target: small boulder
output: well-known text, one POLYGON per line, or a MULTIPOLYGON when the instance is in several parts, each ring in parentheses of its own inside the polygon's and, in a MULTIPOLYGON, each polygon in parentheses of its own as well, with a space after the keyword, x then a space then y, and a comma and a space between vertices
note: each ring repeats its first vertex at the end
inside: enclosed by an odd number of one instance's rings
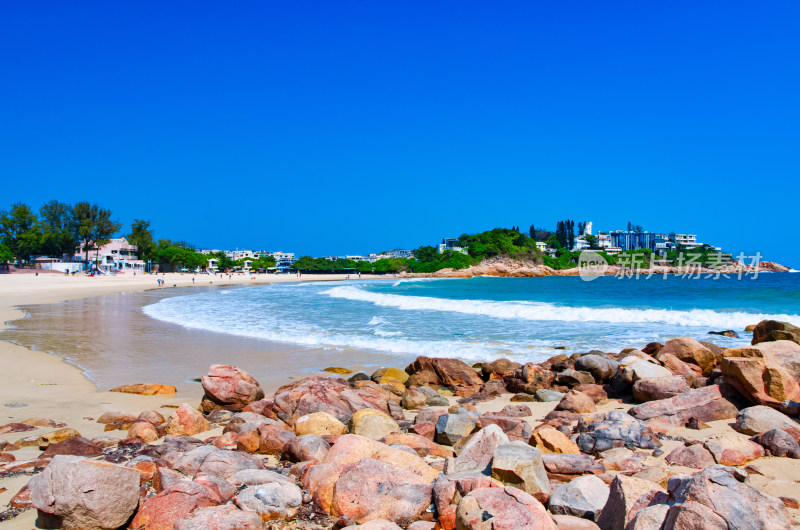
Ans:
POLYGON ((330 448, 329 444, 319 436, 309 434, 298 436, 291 441, 288 448, 288 452, 291 459, 296 462, 311 461, 321 461, 325 456, 330 448))
POLYGON ((184 402, 167 418, 166 427, 166 431, 168 434, 188 436, 192 436, 209 430, 210 426, 209 422, 203 417, 201 413, 184 402))
POLYGON ((160 438, 159 432, 152 423, 145 421, 138 421, 133 423, 128 431, 127 438, 145 443, 150 443, 154 442, 160 438))
POLYGON ((436 429, 435 442, 442 444, 452 446, 471 434, 477 423, 479 415, 476 413, 466 411, 458 414, 444 414, 438 417, 436 424, 436 429))
POLYGON ((609 381, 615 374, 619 366, 618 362, 602 355, 592 354, 589 354, 580 356, 575 362, 575 369, 581 371, 589 372, 597 382, 609 381))
POLYGON ((772 429, 751 438, 751 441, 764 447, 767 456, 795 458, 800 458, 800 446, 796 440, 784 431, 777 429, 772 429))
POLYGON ((274 520, 283 521, 294 517, 302 503, 303 497, 302 490, 297 486, 287 482, 278 481, 265 484, 246 487, 236 495, 235 503, 243 511, 256 513, 264 521, 270 521, 274 520))
POLYGON ((716 463, 712 454, 701 444, 694 444, 686 446, 686 445, 676 448, 665 457, 667 464, 676 465, 698 469, 702 469, 716 463))
POLYGON ((494 530, 514 530, 518 529, 535 530, 556 530, 555 525, 541 503, 530 495, 514 487, 503 488, 481 488, 473 490, 460 501, 456 513, 456 525, 459 530, 481 530, 490 528, 494 530))
POLYGON ((455 461, 455 472, 475 471, 484 472, 489 470, 495 452, 500 445, 509 444, 509 437, 496 425, 489 425, 473 436, 464 446, 455 461))
POLYGON ((176 387, 171 385, 159 384, 135 384, 131 385, 126 385, 114 388, 109 391, 114 392, 129 393, 143 395, 167 395, 176 393, 176 387))
POLYGON ((57 455, 69 455, 89 457, 98 456, 103 454, 102 447, 84 438, 72 438, 51 444, 50 444, 39 457, 40 459, 51 458, 57 455))
POLYGON ((198 508, 185 517, 176 521, 173 530, 262 530, 264 525, 262 518, 255 512, 241 510, 231 504, 198 508))
POLYGON ((596 522, 608 500, 610 489, 601 479, 594 475, 585 475, 574 479, 567 483, 557 486, 552 492, 548 501, 549 510, 554 514, 570 515, 591 520, 596 522))
POLYGON ((209 412, 215 409, 222 408, 229 410, 240 411, 247 405, 264 397, 264 393, 258 382, 247 372, 237 367, 230 365, 211 365, 208 374, 202 377, 201 381, 205 394, 201 404, 201 409, 205 412, 209 412))
POLYGON ((498 414, 502 416, 519 417, 527 417, 532 416, 532 412, 529 406, 521 404, 509 404, 504 407, 498 414))
POLYGON ((574 390, 570 390, 562 399, 555 408, 555 410, 572 412, 575 413, 590 413, 596 411, 596 406, 594 401, 587 395, 581 392, 574 390))
POLYGON ((670 377, 643 379, 635 382, 633 386, 633 393, 636 400, 640 402, 645 402, 664 399, 668 399, 682 393, 691 390, 684 376, 676 375, 670 377))
POLYGON ((316 412, 311 414, 299 417, 295 423, 295 432, 298 436, 309 434, 319 436, 336 436, 348 433, 347 426, 331 415, 325 412, 316 412))
POLYGON ((726 466, 736 466, 743 465, 751 461, 764 456, 765 452, 763 447, 735 433, 729 432, 722 432, 711 436, 705 440, 704 445, 712 455, 717 463, 726 466))
POLYGON ((542 428, 534 431, 529 441, 530 445, 537 448, 543 453, 581 454, 578 446, 568 438, 565 434, 554 428, 542 428))
POLYGON ((717 359, 712 351, 693 338, 687 337, 681 337, 669 340, 665 343, 664 347, 659 350, 659 355, 670 353, 686 363, 697 365, 705 376, 709 375, 716 365, 717 359))
POLYGON ((754 326, 751 344, 754 345, 764 342, 787 340, 800 344, 800 328, 789 323, 772 320, 764 320, 754 326))
POLYGON ((604 530, 612 530, 623 529, 637 515, 638 511, 654 503, 654 499, 662 498, 666 502, 666 493, 659 485, 652 482, 634 477, 629 477, 622 475, 618 475, 611 481, 608 499, 597 521, 598 526, 604 530))
POLYGON ((540 494, 545 497, 550 494, 550 484, 542 460, 540 450, 518 441, 499 445, 494 453, 491 465, 491 471, 492 477, 506 485, 517 487, 532 495, 540 494))
POLYGON ((734 425, 734 429, 744 434, 753 435, 762 433, 774 429, 781 429, 791 434, 793 430, 800 433, 800 424, 782 413, 767 406, 758 405, 742 409, 736 416, 736 421, 734 425))
POLYGON ((350 433, 365 437, 373 440, 377 440, 391 433, 398 432, 401 430, 397 422, 385 413, 374 409, 360 409, 354 413, 350 421, 350 433))

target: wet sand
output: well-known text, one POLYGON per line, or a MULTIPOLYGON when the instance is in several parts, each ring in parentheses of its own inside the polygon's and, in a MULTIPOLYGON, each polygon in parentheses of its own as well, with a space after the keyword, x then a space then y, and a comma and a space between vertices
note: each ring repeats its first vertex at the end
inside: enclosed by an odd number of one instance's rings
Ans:
POLYGON ((30 349, 58 355, 77 367, 102 391, 126 384, 141 383, 156 383, 174 385, 180 392, 201 395, 203 390, 196 379, 205 374, 211 364, 234 364, 251 373, 269 393, 294 377, 312 375, 329 366, 369 366, 375 368, 398 363, 396 357, 369 351, 314 348, 186 328, 149 317, 141 309, 164 298, 231 288, 210 286, 117 293, 50 304, 20 306, 28 317, 13 323, 14 328, 0 332, 0 340, 10 341, 30 349))

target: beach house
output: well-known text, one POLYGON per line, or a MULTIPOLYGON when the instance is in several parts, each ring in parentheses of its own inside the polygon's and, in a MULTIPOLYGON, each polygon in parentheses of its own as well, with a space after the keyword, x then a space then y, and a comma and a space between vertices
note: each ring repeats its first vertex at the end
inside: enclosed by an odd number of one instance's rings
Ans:
MULTIPOLYGON (((142 270, 144 267, 144 262, 138 258, 138 247, 128 242, 125 237, 110 239, 109 242, 96 249, 88 248, 88 256, 87 267, 110 271, 135 270, 142 270)), ((74 257, 77 261, 83 260, 87 255, 87 250, 83 243, 79 248, 74 257)))

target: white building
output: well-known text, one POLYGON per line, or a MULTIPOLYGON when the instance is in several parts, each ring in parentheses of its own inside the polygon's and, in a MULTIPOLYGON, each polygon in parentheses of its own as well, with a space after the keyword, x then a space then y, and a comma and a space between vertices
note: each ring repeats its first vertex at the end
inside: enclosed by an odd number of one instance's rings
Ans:
POLYGON ((673 234, 675 235, 669 238, 674 242, 676 246, 683 246, 687 248, 695 248, 703 245, 697 241, 697 236, 694 234, 673 234))
POLYGON ((276 268, 283 270, 290 268, 295 261, 295 254, 287 252, 277 251, 278 252, 265 253, 261 255, 271 256, 275 258, 276 264, 276 268))
POLYGON ((445 251, 449 251, 456 252, 464 254, 468 254, 468 249, 464 247, 459 246, 459 240, 456 238, 445 238, 443 243, 439 244, 437 248, 439 254, 441 254, 445 251))
MULTIPOLYGON (((144 262, 138 259, 138 247, 129 243, 125 237, 112 239, 106 244, 95 250, 89 248, 88 255, 88 262, 98 269, 113 270, 140 270, 144 268, 144 262)), ((86 248, 82 244, 74 258, 82 259, 86 257, 86 248)))

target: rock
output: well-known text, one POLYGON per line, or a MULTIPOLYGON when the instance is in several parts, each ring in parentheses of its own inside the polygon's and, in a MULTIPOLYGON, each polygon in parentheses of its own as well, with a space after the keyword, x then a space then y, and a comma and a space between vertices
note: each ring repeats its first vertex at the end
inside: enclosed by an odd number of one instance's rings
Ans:
POLYGON ((596 384, 582 384, 574 387, 573 390, 581 392, 585 394, 591 398, 595 404, 599 403, 604 402, 609 398, 603 386, 596 384))
POLYGON ((404 384, 409 380, 409 376, 403 369, 395 367, 388 368, 382 368, 374 372, 371 378, 374 382, 381 384, 392 381, 404 384))
POLYGON ((529 494, 542 494, 546 496, 550 494, 550 484, 542 460, 540 451, 522 442, 512 442, 498 446, 494 453, 491 465, 491 476, 506 485, 518 487, 529 494))
POLYGON ((669 340, 665 343, 664 347, 660 349, 659 355, 669 353, 676 356, 678 359, 687 363, 697 365, 705 376, 709 375, 716 365, 716 359, 714 353, 694 339, 687 337, 682 337, 669 340))
POLYGON ((29 483, 32 505, 42 512, 56 516, 63 528, 116 528, 125 524, 138 507, 140 474, 135 470, 100 461, 92 461, 74 456, 56 455, 42 473, 33 477, 29 483))
POLYGON ((580 356, 575 362, 575 369, 580 371, 589 372, 593 377, 595 381, 600 382, 608 381, 614 376, 620 364, 616 361, 604 356, 592 354, 588 354, 580 356))
POLYGON ((521 404, 509 404, 504 407, 498 414, 502 416, 519 417, 527 417, 532 416, 532 412, 529 406, 521 404))
POLYGON ((336 436, 348 433, 347 426, 336 418, 325 412, 318 412, 302 416, 295 421, 295 432, 298 436, 308 434, 319 436, 331 435, 336 436))
POLYGON ((449 405, 449 402, 445 396, 433 396, 426 399, 425 405, 432 406, 445 407, 449 405))
POLYGON ((160 438, 158 431, 152 423, 144 421, 138 421, 133 423, 128 431, 127 438, 130 439, 140 441, 144 443, 150 443, 154 442, 160 438))
POLYGON ((505 487, 490 477, 476 470, 452 473, 442 476, 433 484, 433 498, 437 511, 441 514, 452 504, 457 504, 465 496, 474 489, 492 487, 505 487))
POLYGON ((458 414, 446 414, 439 416, 436 422, 436 430, 435 441, 441 444, 453 446, 466 437, 471 434, 477 423, 479 416, 477 413, 465 412, 458 414))
POLYGON ((249 485, 256 485, 265 484, 273 482, 281 482, 296 483, 292 476, 283 475, 279 473, 265 469, 241 469, 230 476, 227 481, 234 486, 249 485))
POLYGON ((334 487, 347 465, 358 462, 366 458, 377 460, 408 471, 420 477, 423 482, 431 483, 439 475, 438 471, 428 465, 420 458, 403 451, 357 435, 348 434, 340 437, 320 463, 308 469, 303 478, 303 487, 311 493, 318 505, 333 515, 332 510, 334 487))
POLYGON ((439 445, 424 437, 413 433, 392 433, 379 440, 386 445, 403 444, 414 450, 418 456, 422 457, 429 456, 439 456, 444 457, 453 456, 453 451, 451 448, 439 445))
POLYGON ((661 529, 670 508, 668 504, 656 504, 639 510, 634 518, 628 524, 624 530, 656 530, 661 529))
POLYGON ((684 502, 684 503, 672 506, 668 511, 663 524, 665 529, 693 529, 726 530, 729 528, 726 522, 711 509, 697 502, 689 501, 684 502))
POLYGON ((772 360, 788 371, 796 380, 800 381, 800 344, 786 340, 777 340, 779 341, 763 342, 754 346, 765 354, 764 355, 772 360))
POLYGON ((779 411, 784 414, 791 417, 796 417, 800 416, 800 402, 790 401, 792 400, 786 400, 779 405, 779 411))
MULTIPOLYGON (((351 525, 343 528, 342 530, 402 530, 402 528, 396 524, 382 519, 374 519, 360 525, 351 525)), ((429 524, 432 526, 422 526, 414 527, 418 530, 433 530, 435 526, 435 523, 420 522, 424 525, 429 524)), ((414 530, 413 526, 417 523, 414 523, 408 527, 410 530, 414 530)))
POLYGON ((691 417, 703 422, 734 418, 738 411, 735 405, 723 395, 718 384, 692 390, 677 395, 671 398, 647 402, 629 409, 628 413, 637 419, 646 420, 657 417, 661 421, 670 425, 684 427, 691 417))
POLYGON ((698 469, 702 469, 708 466, 714 465, 716 463, 712 454, 701 444, 692 444, 694 445, 682 446, 675 449, 666 456, 666 462, 672 465, 676 465, 698 469))
POLYGON ((564 398, 564 393, 549 389, 539 389, 535 391, 536 399, 541 402, 549 402, 560 401, 564 398))
POLYGON ((679 359, 674 355, 670 353, 659 353, 657 357, 660 362, 673 374, 682 376, 690 384, 700 377, 702 377, 702 372, 700 368, 693 364, 689 364, 679 359))
POLYGON ((209 430, 210 424, 198 411, 187 404, 183 403, 176 409, 172 413, 167 419, 166 426, 166 432, 170 434, 177 435, 192 436, 209 430))
POLYGON ((426 403, 426 396, 417 390, 415 389, 407 389, 403 396, 401 403, 402 407, 408 410, 412 410, 417 409, 423 407, 426 403))
POLYGON ((586 453, 601 452, 617 447, 639 447, 645 449, 653 449, 662 445, 655 434, 644 422, 640 421, 621 411, 611 411, 606 414, 598 414, 591 418, 587 418, 580 421, 577 428, 580 433, 576 442, 581 451, 586 453))
POLYGON ((210 412, 215 409, 222 408, 235 411, 240 411, 247 405, 264 397, 264 393, 259 384, 249 373, 237 367, 230 365, 210 365, 208 375, 202 377, 201 382, 205 393, 200 408, 205 412, 210 412))
POLYGON ((165 423, 165 419, 163 415, 157 411, 153 410, 147 410, 142 412, 141 412, 137 418, 137 420, 145 421, 150 423, 155 426, 159 426, 165 423))
POLYGON ((640 357, 630 355, 624 358, 620 362, 620 368, 623 379, 628 383, 632 384, 641 379, 647 379, 661 377, 668 377, 673 375, 669 370, 650 360, 643 359, 640 357))
POLYGON ((198 508, 213 506, 219 504, 218 499, 210 489, 202 485, 189 480, 180 479, 170 483, 168 487, 156 496, 147 498, 140 506, 131 524, 131 528, 143 529, 164 530, 174 528, 175 522, 186 517, 198 508))
POLYGON ((242 410, 242 412, 254 412, 262 415, 268 418, 277 420, 278 418, 275 412, 275 404, 273 398, 266 398, 260 400, 254 401, 245 406, 242 410))
POLYGON ((51 444, 50 444, 39 457, 40 459, 51 458, 57 455, 70 455, 91 457, 103 454, 102 448, 98 445, 84 438, 72 438, 51 444))
POLYGON ((287 482, 278 481, 265 484, 246 487, 236 495, 235 503, 241 510, 258 514, 263 521, 281 520, 287 520, 294 517, 302 502, 303 495, 299 487, 287 482))
POLYGON ((764 451, 763 447, 735 433, 729 432, 723 432, 710 436, 705 440, 704 445, 714 457, 717 463, 723 465, 732 466, 743 465, 751 461, 764 456, 764 451))
POLYGON ((297 436, 283 424, 262 425, 258 430, 259 434, 259 447, 258 452, 262 454, 275 455, 288 454, 288 449, 290 444, 297 436))
POLYGON ((321 461, 325 456, 330 448, 329 444, 319 436, 309 434, 298 436, 291 441, 288 448, 288 453, 292 460, 296 462, 309 461, 321 461))
POLYGON ((567 483, 556 487, 551 493, 548 503, 548 508, 553 514, 570 515, 595 521, 599 518, 601 512, 608 500, 610 489, 602 480, 594 475, 585 475, 574 479, 567 483))
POLYGON ((556 375, 555 380, 557 384, 569 387, 573 387, 582 384, 591 384, 595 383, 595 380, 591 373, 582 371, 577 371, 573 369, 566 369, 556 375))
POLYGON ((359 461, 345 465, 333 489, 333 496, 330 514, 335 517, 348 517, 360 524, 376 518, 382 518, 396 523, 407 524, 419 518, 422 512, 428 508, 431 498, 431 481, 420 475, 402 467, 370 458, 364 458, 359 461))
POLYGON ((533 394, 539 389, 548 388, 552 385, 554 378, 554 372, 547 370, 536 364, 530 363, 526 363, 515 370, 512 376, 505 379, 506 385, 509 391, 515 393, 524 393, 533 394))
MULTIPOLYGON (((761 493, 756 489, 746 483, 747 474, 733 468, 715 465, 686 478, 670 482, 671 497, 677 505, 693 501, 706 506, 723 519, 728 528, 786 528, 790 526, 783 504, 779 499, 761 493), (674 482, 675 488, 671 487, 674 482)), ((680 528, 677 526, 670 526, 670 517, 675 515, 668 514, 665 528, 680 528)))
POLYGON ((709 331, 708 334, 714 335, 718 335, 727 337, 732 338, 739 338, 739 335, 733 330, 726 330, 722 331, 709 331))
POLYGON ((756 325, 753 330, 753 337, 751 341, 752 345, 770 341, 788 340, 800 344, 800 328, 789 323, 772 320, 763 320, 756 325))
POLYGON ((543 453, 580 454, 580 450, 577 445, 561 432, 554 428, 543 428, 535 430, 529 440, 530 445, 537 448, 543 453))
POLYGON ((64 428, 44 434, 37 439, 37 444, 40 449, 46 449, 49 445, 73 438, 80 438, 81 434, 77 430, 70 428, 64 428))
POLYGON ((791 374, 771 358, 767 356, 758 348, 730 348, 725 351, 720 367, 726 381, 747 397, 753 403, 759 405, 767 405, 777 408, 783 400, 800 400, 800 386, 791 374))
POLYGON ((574 390, 570 390, 562 399, 555 408, 555 410, 566 411, 576 413, 590 413, 596 411, 595 402, 587 395, 581 392, 574 390))
POLYGON ((795 458, 800 458, 800 446, 796 440, 790 435, 779 429, 773 429, 753 437, 751 441, 764 447, 767 456, 795 458))
POLYGON ((514 530, 518 529, 533 530, 555 530, 555 525, 540 502, 530 495, 514 487, 504 488, 481 488, 473 490, 460 501, 456 513, 457 528, 467 530, 481 530, 485 529, 502 530, 514 530))
POLYGON ((232 419, 235 412, 222 409, 216 409, 210 413, 205 418, 211 423, 222 425, 229 423, 232 419))
POLYGON ((597 521, 598 526, 604 530, 613 530, 625 528, 632 519, 637 515, 638 511, 650 505, 653 500, 660 497, 666 502, 666 493, 659 485, 652 482, 634 477, 629 477, 622 475, 618 475, 611 481, 608 499, 597 521))
POLYGON ((114 388, 109 391, 114 392, 129 393, 143 395, 164 395, 176 393, 176 389, 174 386, 162 384, 135 384, 131 385, 126 385, 114 388))
POLYGON ((390 417, 386 413, 373 409, 360 409, 354 413, 350 421, 350 433, 365 437, 370 439, 377 440, 391 433, 398 432, 401 430, 397 422, 390 417))
POLYGON ((481 371, 485 379, 489 379, 493 376, 505 377, 506 376, 511 376, 517 368, 521 367, 521 363, 514 362, 504 358, 500 358, 490 362, 481 364, 481 371))
POLYGON ((465 444, 455 461, 455 471, 460 472, 471 471, 488 472, 495 452, 500 445, 509 444, 509 438, 498 425, 489 425, 481 430, 465 444))
POLYGON ((254 512, 244 511, 231 504, 205 507, 198 508, 187 516, 175 522, 174 530, 263 530, 264 522, 258 514, 254 512))
POLYGON ((346 425, 355 411, 362 409, 375 409, 391 415, 388 402, 401 399, 375 385, 371 387, 366 386, 359 389, 351 388, 343 379, 324 377, 310 377, 279 388, 274 395, 274 411, 279 418, 289 424, 293 424, 299 417, 317 412, 326 412, 346 425))
POLYGON ((122 426, 131 424, 137 420, 137 417, 132 415, 114 411, 106 411, 95 421, 100 424, 109 424, 122 426))
POLYGON ((489 413, 480 416, 477 423, 478 427, 482 429, 489 425, 498 425, 508 437, 510 441, 520 440, 526 442, 531 438, 532 430, 530 424, 523 419, 514 417, 497 415, 489 413))
POLYGON ((645 402, 664 399, 668 399, 682 393, 691 390, 684 376, 676 375, 670 377, 643 379, 635 382, 633 386, 633 393, 636 400, 640 402, 645 402))
POLYGON ((780 429, 791 434, 793 430, 800 433, 800 424, 782 413, 769 407, 760 405, 742 409, 736 416, 736 421, 734 425, 734 429, 744 434, 753 435, 762 433, 774 429, 780 429))
POLYGON ((605 472, 604 466, 596 461, 590 455, 578 454, 541 453, 541 457, 546 471, 553 474, 570 475, 596 474, 605 472))
POLYGON ((405 369, 406 373, 412 375, 421 372, 433 372, 437 379, 436 384, 454 387, 464 386, 469 387, 478 387, 484 382, 473 368, 462 361, 450 358, 431 358, 420 356, 405 369))
POLYGON ((261 469, 263 465, 261 460, 255 456, 240 452, 224 450, 208 445, 202 445, 181 454, 174 461, 171 466, 175 470, 191 476, 201 472, 226 478, 243 469, 261 469))

